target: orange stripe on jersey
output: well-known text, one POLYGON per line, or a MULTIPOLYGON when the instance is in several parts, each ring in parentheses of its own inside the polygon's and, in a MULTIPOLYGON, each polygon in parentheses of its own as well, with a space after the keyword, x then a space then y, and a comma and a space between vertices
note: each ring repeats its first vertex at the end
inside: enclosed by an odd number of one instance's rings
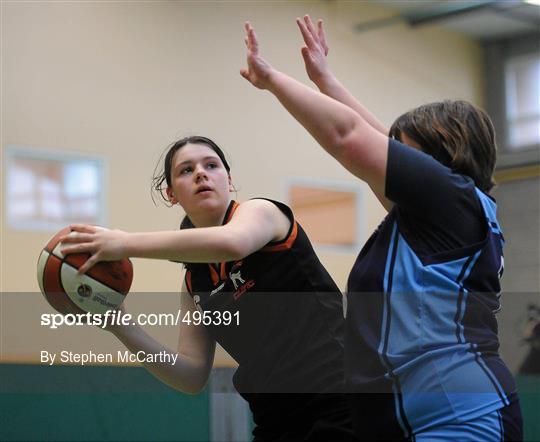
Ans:
POLYGON ((186 286, 189 293, 192 293, 192 288, 191 275, 191 271, 187 270, 189 271, 186 271, 185 278, 186 286))
POLYGON ((233 204, 223 223, 224 224, 228 223, 231 220, 234 213, 240 204, 235 201, 233 201, 233 204))
POLYGON ((225 262, 221 262, 220 265, 220 277, 222 281, 226 280, 227 276, 226 271, 226 264, 225 262))
POLYGON ((210 275, 212 279, 213 284, 216 285, 219 283, 220 279, 220 278, 216 270, 212 264, 208 264, 210 271, 210 275))
POLYGON ((262 252, 275 252, 287 250, 291 248, 295 241, 298 233, 298 228, 295 220, 292 230, 290 234, 286 240, 280 243, 273 245, 268 245, 261 249, 262 252))

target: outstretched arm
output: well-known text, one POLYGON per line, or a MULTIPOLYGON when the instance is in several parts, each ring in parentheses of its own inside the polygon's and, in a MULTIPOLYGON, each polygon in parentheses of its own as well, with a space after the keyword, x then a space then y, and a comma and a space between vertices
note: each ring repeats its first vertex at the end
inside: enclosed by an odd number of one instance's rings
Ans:
POLYGON ((269 90, 291 114, 298 121, 306 128, 322 147, 354 175, 367 182, 383 205, 389 209, 391 203, 384 197, 387 158, 388 154, 388 137, 372 127, 364 118, 349 107, 300 83, 292 78, 274 69, 261 57, 256 34, 252 26, 246 22, 246 43, 248 48, 247 61, 248 67, 241 70, 241 75, 256 87, 269 90))
POLYGON ((301 50, 308 76, 312 80, 322 93, 344 104, 352 109, 356 112, 375 129, 385 135, 388 135, 388 131, 380 121, 352 95, 339 81, 332 72, 328 66, 327 57, 329 51, 322 19, 318 20, 316 29, 309 15, 304 15, 303 20, 297 17, 296 21, 302 35, 305 44, 301 50))
POLYGON ((238 260, 258 250, 271 241, 283 238, 288 231, 291 221, 271 202, 260 199, 247 201, 239 205, 230 222, 223 226, 191 229, 176 231, 129 233, 118 230, 109 230, 101 227, 85 225, 71 225, 72 233, 62 238, 62 253, 66 255, 72 253, 88 253, 92 255, 78 271, 83 274, 99 261, 108 261, 131 257, 172 260, 182 262, 191 262, 208 263, 238 260))

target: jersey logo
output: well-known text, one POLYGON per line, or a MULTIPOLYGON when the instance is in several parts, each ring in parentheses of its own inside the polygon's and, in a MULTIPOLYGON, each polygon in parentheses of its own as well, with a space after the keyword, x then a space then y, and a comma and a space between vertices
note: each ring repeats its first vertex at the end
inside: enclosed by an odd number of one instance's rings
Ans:
POLYGON ((229 276, 234 286, 235 291, 233 297, 235 301, 239 299, 246 291, 252 288, 255 284, 254 280, 249 280, 247 281, 242 277, 240 268, 244 262, 239 261, 234 264, 230 271, 229 276))
POLYGON ((230 273, 230 278, 232 281, 234 285, 235 290, 238 290, 239 285, 241 284, 245 284, 245 280, 241 277, 241 273, 240 270, 234 273, 230 273))
POLYGON ((237 289, 233 295, 234 300, 238 300, 241 296, 255 285, 255 284, 254 280, 249 280, 244 284, 237 289))

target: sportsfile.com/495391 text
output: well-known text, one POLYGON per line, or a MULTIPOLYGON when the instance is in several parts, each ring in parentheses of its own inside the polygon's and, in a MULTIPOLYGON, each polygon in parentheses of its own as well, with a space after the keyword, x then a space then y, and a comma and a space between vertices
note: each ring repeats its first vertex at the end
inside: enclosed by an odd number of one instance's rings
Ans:
POLYGON ((181 324, 191 325, 220 326, 236 326, 240 325, 240 314, 238 311, 233 313, 229 311, 185 311, 179 310, 175 313, 142 313, 135 316, 121 311, 114 311, 110 310, 102 314, 86 313, 67 314, 51 313, 43 313, 41 316, 41 325, 54 329, 64 326, 93 325, 102 328, 117 326, 140 325, 163 326, 178 326, 181 324))

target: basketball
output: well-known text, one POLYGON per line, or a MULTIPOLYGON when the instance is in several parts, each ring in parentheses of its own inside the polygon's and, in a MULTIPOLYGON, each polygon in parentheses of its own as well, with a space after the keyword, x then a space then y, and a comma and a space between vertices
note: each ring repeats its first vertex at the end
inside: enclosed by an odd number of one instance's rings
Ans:
POLYGON ((86 273, 81 275, 76 273, 91 255, 87 253, 71 254, 64 256, 61 251, 60 238, 71 232, 67 226, 52 237, 41 252, 37 263, 37 276, 40 289, 48 302, 54 309, 63 314, 74 313, 91 313, 102 314, 109 310, 117 308, 124 300, 129 291, 133 277, 132 262, 128 259, 106 262, 99 262, 86 273))

